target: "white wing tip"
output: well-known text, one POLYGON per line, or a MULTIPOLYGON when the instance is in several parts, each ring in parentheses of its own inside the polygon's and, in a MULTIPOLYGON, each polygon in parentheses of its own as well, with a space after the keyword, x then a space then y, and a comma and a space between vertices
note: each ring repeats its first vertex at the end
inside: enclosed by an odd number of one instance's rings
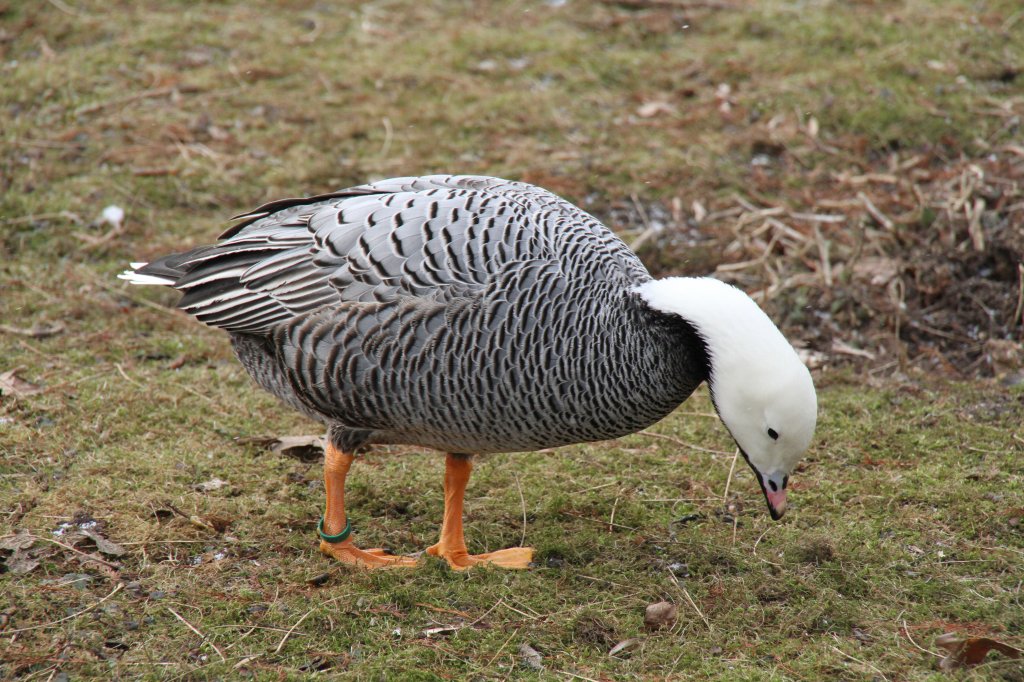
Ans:
POLYGON ((133 270, 137 270, 149 264, 147 263, 149 262, 130 262, 130 268, 133 270))
MULTIPOLYGON (((167 278, 150 275, 139 274, 132 270, 127 270, 120 274, 117 278, 125 280, 132 284, 141 285, 161 285, 165 286, 174 284, 173 280, 167 278)), ((146 264, 137 264, 133 263, 132 267, 140 267, 146 264)))

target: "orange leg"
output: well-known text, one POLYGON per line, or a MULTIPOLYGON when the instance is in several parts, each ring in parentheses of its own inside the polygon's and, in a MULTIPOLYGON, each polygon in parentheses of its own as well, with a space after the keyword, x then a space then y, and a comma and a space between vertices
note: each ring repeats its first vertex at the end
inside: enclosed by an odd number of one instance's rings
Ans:
MULTIPOLYGON (((347 524, 344 500, 345 494, 345 480, 355 456, 342 452, 328 442, 325 453, 324 474, 326 493, 326 508, 323 520, 323 533, 330 535, 341 533, 347 524)), ((394 556, 386 554, 382 549, 361 550, 354 546, 350 536, 339 542, 331 542, 321 539, 319 551, 344 563, 366 568, 410 567, 416 565, 416 560, 410 557, 394 556)))
POLYGON ((476 564, 486 563, 507 568, 528 568, 533 556, 533 548, 523 547, 516 547, 478 555, 469 555, 466 547, 463 530, 463 504, 465 490, 469 480, 472 468, 472 460, 467 456, 448 454, 446 458, 446 469, 444 481, 445 505, 440 541, 426 550, 431 555, 445 558, 453 570, 464 570, 476 564))

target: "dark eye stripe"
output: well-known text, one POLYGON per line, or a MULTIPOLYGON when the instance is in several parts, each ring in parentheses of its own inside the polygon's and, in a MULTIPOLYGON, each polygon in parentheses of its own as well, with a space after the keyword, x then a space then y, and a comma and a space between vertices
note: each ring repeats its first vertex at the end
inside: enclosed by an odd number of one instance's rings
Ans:
POLYGON ((772 428, 768 428, 767 433, 770 438, 776 441, 779 437, 779 433, 772 428))

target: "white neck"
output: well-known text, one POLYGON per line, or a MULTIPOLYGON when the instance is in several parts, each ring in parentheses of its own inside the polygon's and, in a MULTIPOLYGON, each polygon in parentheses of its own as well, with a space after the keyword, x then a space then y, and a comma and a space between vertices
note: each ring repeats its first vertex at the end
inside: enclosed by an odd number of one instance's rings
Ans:
POLYGON ((720 375, 749 364, 763 364, 763 358, 781 355, 788 358, 795 356, 795 352, 776 326, 752 299, 740 289, 709 277, 673 277, 651 281, 639 286, 636 290, 650 307, 661 312, 678 315, 691 323, 706 342, 713 373, 720 375))

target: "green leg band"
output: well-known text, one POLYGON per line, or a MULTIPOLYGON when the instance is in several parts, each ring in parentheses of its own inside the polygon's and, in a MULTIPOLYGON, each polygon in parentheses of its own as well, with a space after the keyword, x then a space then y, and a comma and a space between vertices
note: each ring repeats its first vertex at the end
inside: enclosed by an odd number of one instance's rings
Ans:
POLYGON ((323 529, 324 519, 322 516, 317 526, 318 533, 322 540, 329 543, 336 543, 344 541, 350 536, 352 529, 350 519, 347 518, 345 528, 339 533, 335 535, 329 535, 325 534, 323 529))

